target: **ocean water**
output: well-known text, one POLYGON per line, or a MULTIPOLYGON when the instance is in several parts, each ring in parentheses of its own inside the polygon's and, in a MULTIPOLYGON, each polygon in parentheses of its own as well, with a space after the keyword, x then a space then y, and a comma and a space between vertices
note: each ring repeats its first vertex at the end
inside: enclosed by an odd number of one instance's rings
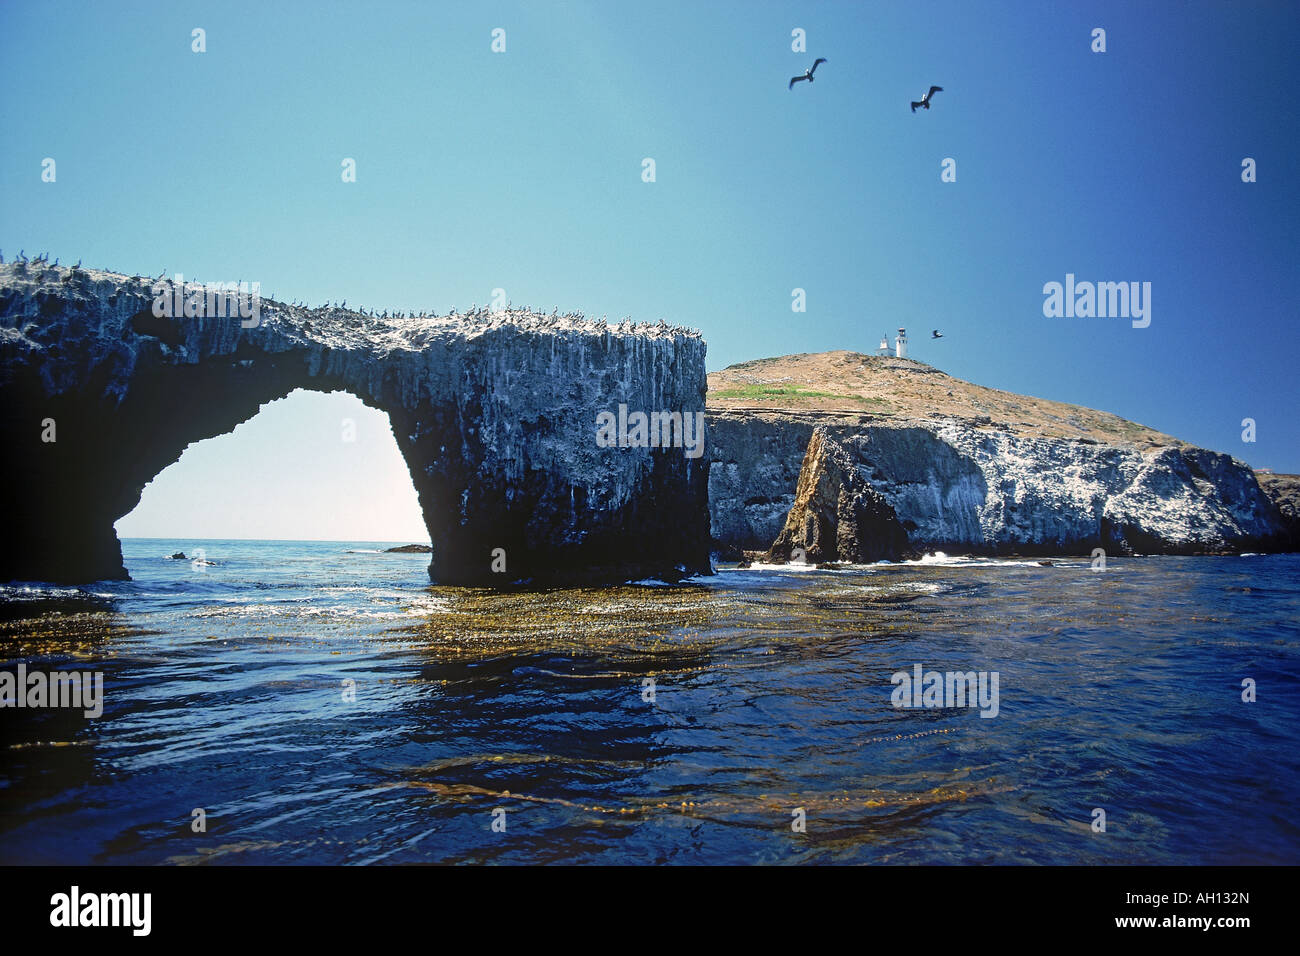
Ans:
POLYGON ((837 570, 727 568, 684 584, 504 593, 429 585, 426 555, 379 553, 386 543, 127 540, 122 545, 134 581, 75 588, 13 584, 0 589, 0 671, 76 669, 104 674, 103 715, 87 719, 79 709, 0 709, 0 863, 87 864, 661 863, 1118 864, 1300 863, 1300 556, 1111 559, 1103 572, 1081 558, 1053 562, 950 558, 837 570), (997 673, 997 716, 969 706, 895 708, 891 675, 924 671, 997 673), (214 564, 201 571, 165 555, 201 548, 214 564), (1245 680, 1254 680, 1255 702, 1242 701, 1245 680), (203 810, 206 832, 194 832, 195 809, 203 810))

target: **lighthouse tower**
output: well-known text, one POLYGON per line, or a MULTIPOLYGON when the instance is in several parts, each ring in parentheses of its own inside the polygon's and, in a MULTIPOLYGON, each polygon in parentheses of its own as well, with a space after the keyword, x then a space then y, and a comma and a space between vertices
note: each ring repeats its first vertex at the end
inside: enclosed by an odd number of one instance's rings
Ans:
POLYGON ((877 351, 881 357, 887 357, 891 351, 887 335, 882 335, 882 339, 877 351))
POLYGON ((900 327, 895 342, 895 354, 897 358, 906 358, 907 344, 906 332, 905 328, 900 327))

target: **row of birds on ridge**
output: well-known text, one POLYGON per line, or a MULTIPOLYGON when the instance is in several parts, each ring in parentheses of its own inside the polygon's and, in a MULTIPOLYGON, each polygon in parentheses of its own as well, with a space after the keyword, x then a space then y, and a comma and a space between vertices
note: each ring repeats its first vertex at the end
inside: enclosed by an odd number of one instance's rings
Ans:
MULTIPOLYGON (((788 89, 793 89, 795 83, 802 81, 814 82, 814 73, 820 64, 827 62, 826 58, 819 57, 814 62, 811 67, 807 68, 803 74, 791 78, 788 85, 788 89)), ((912 101, 910 105, 914 114, 919 107, 927 110, 931 108, 931 99, 935 93, 943 91, 941 86, 932 85, 919 101, 912 101)))

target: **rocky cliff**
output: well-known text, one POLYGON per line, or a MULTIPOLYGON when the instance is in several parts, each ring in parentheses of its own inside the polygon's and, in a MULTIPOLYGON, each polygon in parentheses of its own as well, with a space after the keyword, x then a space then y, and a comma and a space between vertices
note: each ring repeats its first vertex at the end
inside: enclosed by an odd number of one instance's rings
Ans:
POLYGON ((1198 448, 1106 413, 969 385, 920 362, 834 351, 747 363, 710 375, 710 506, 713 535, 722 544, 754 550, 767 548, 781 532, 794 501, 801 465, 815 426, 847 451, 862 477, 892 506, 915 548, 1026 554, 1088 553, 1095 546, 1113 553, 1201 553, 1282 547, 1284 528, 1277 506, 1264 494, 1251 469, 1229 456, 1198 448))
POLYGON ((621 442, 606 448, 596 441, 597 415, 619 409, 689 413, 703 412, 705 343, 697 333, 663 325, 612 326, 575 316, 543 315, 523 310, 397 319, 340 308, 310 309, 262 299, 255 320, 217 315, 199 287, 197 314, 186 318, 184 304, 197 301, 182 288, 175 317, 159 316, 157 280, 23 261, 0 266, 0 435, 9 459, 0 482, 7 514, 0 578, 76 582, 126 576, 113 523, 136 506, 147 481, 178 458, 189 443, 227 432, 295 388, 347 391, 387 413, 418 495, 434 550, 429 574, 442 583, 495 584, 516 580, 597 582, 708 570, 707 457, 692 458, 683 448, 621 442))
POLYGON ((1279 509, 1283 527, 1283 548, 1288 551, 1300 551, 1300 475, 1260 472, 1256 476, 1262 489, 1279 509))

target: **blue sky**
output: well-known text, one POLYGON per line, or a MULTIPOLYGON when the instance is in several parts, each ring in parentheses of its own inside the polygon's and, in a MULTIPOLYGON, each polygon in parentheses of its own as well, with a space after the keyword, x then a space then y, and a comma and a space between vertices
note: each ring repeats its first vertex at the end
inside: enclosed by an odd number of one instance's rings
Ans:
MULTIPOLYGON (((1300 5, 1292 3, 812 3, 237 4, 9 2, 0 5, 0 129, 0 250, 38 252, 130 273, 257 281, 276 298, 441 311, 486 303, 497 286, 515 303, 700 327, 708 341, 710 369, 769 355, 843 348, 872 351, 885 330, 912 329, 913 356, 976 383, 1101 408, 1263 467, 1300 472, 1296 320, 1300 315, 1300 136, 1295 94, 1300 5), (1043 285, 1070 273, 1082 280, 1151 282, 1151 327, 1136 330, 1124 319, 1043 317, 1043 285), (816 56, 827 57, 815 84, 785 85, 816 56), (931 83, 944 86, 928 114, 907 108, 931 83), (42 158, 57 159, 57 183, 41 183, 42 158), (207 53, 191 53, 192 28, 206 29, 207 53), (1258 182, 1241 182, 1242 158, 1256 159, 1258 182), (808 53, 791 52, 793 28, 806 30, 808 53), (941 161, 956 159, 957 182, 940 182, 941 161), (506 29, 506 53, 490 52, 494 27, 506 29), (807 312, 790 311, 793 288, 806 289, 807 312), (356 159, 357 182, 341 182, 343 158, 356 159), (1106 53, 1091 52, 1093 28, 1106 29, 1106 53), (642 158, 656 160, 656 182, 641 182, 642 158), (1257 420, 1257 442, 1240 439, 1245 417, 1257 420)), ((339 452, 339 418, 369 414, 350 399, 299 395, 273 406, 203 455, 198 445, 150 486, 122 533, 341 538, 424 535, 395 446, 380 434, 366 456, 339 452), (342 502, 366 485, 400 489, 342 522, 342 502), (222 502, 218 489, 256 472, 263 497, 222 502), (310 503, 303 503, 301 458, 316 462, 310 503)))

